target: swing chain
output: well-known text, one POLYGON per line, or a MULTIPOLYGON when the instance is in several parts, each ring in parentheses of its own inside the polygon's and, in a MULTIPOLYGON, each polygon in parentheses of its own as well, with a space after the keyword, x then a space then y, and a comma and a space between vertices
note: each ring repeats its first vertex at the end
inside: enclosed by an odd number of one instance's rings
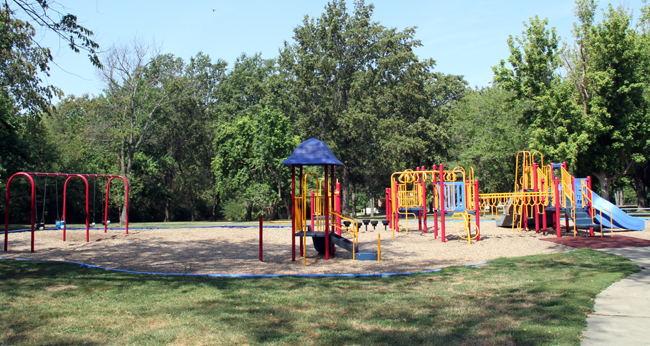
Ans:
POLYGON ((45 177, 44 194, 43 200, 42 215, 40 223, 43 225, 43 228, 45 223, 44 219, 46 203, 46 199, 47 183, 47 176, 45 177))

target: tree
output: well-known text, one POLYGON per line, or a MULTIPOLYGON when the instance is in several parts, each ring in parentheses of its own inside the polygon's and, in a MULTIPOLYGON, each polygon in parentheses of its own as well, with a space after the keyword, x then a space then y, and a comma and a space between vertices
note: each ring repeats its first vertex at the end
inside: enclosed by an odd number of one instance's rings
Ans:
MULTIPOLYGON (((141 151, 143 145, 150 135, 152 127, 160 116, 162 108, 181 99, 189 97, 186 93, 190 88, 189 81, 184 76, 184 62, 170 54, 162 55, 157 54, 152 48, 134 40, 130 46, 113 47, 105 57, 104 69, 100 70, 101 76, 106 84, 105 92, 109 107, 106 119, 119 146, 120 173, 130 180, 135 156, 141 151)), ((122 219, 127 211, 123 209, 122 219)))
POLYGON ((483 191, 500 192, 511 191, 515 177, 514 170, 516 157, 515 153, 527 149, 527 143, 530 133, 529 129, 521 124, 522 109, 516 106, 509 106, 508 101, 514 96, 512 92, 504 90, 498 86, 494 86, 468 92, 455 110, 451 122, 453 150, 452 157, 456 159, 458 164, 464 167, 475 167, 476 177, 480 182, 483 191))
MULTIPOLYGON (((78 24, 76 15, 68 13, 64 14, 51 6, 57 4, 56 2, 49 0, 36 0, 32 1, 22 0, 12 0, 13 3, 38 25, 47 29, 56 34, 62 40, 68 43, 69 48, 73 51, 78 53, 82 50, 87 51, 90 62, 95 66, 101 68, 101 63, 96 53, 100 46, 92 39, 93 33, 94 32, 78 24), (51 16, 52 11, 60 17, 58 21, 51 16)), ((12 12, 8 1, 4 1, 3 7, 6 12, 12 12)))
POLYGON ((230 122, 225 122, 220 125, 214 143, 216 154, 212 164, 217 180, 216 188, 220 194, 229 194, 241 200, 246 209, 246 220, 252 220, 252 211, 254 206, 264 210, 269 218, 273 219, 277 217, 278 208, 283 199, 282 191, 288 189, 289 173, 279 164, 288 157, 299 143, 298 136, 294 135, 289 118, 277 110, 262 108, 259 113, 251 111, 237 119, 230 122))
POLYGON ((523 123, 532 128, 530 147, 541 151, 555 161, 568 161, 572 171, 579 174, 590 173, 598 179, 600 191, 604 198, 609 198, 609 185, 631 172, 636 165, 645 164, 648 150, 646 91, 648 80, 647 68, 648 50, 643 48, 639 36, 631 27, 631 18, 622 7, 615 9, 611 6, 606 10, 602 23, 594 24, 594 12, 598 4, 592 0, 578 0, 575 11, 580 23, 574 26, 575 45, 564 51, 558 49, 558 41, 553 30, 546 29, 547 22, 534 17, 516 46, 511 38, 509 44, 511 55, 509 61, 511 68, 505 66, 505 61, 495 68, 495 82, 516 93, 512 103, 525 103, 529 108, 524 114, 523 123), (566 73, 562 76, 560 66, 565 69, 566 73))
POLYGON ((437 90, 433 87, 442 76, 433 74, 434 60, 420 61, 412 50, 422 44, 414 38, 416 29, 408 28, 402 31, 386 28, 371 20, 374 7, 361 1, 355 2, 354 10, 349 13, 343 1, 334 1, 326 6, 325 11, 317 20, 306 16, 301 25, 294 29, 294 44, 286 42, 279 59, 280 72, 286 81, 283 87, 278 89, 290 95, 279 102, 282 110, 291 116, 297 132, 303 139, 315 137, 327 143, 345 165, 341 170, 342 180, 342 209, 348 213, 350 201, 350 191, 355 184, 366 186, 371 176, 381 174, 388 177, 393 169, 410 167, 441 155, 435 148, 430 149, 433 138, 440 138, 439 120, 433 104, 435 97, 431 92, 437 90))

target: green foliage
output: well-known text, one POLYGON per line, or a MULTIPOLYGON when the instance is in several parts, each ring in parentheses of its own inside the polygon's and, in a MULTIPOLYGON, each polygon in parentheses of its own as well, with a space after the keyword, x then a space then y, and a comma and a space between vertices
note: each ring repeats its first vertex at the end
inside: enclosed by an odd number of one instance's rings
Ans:
POLYGON ((515 94, 510 104, 523 107, 524 113, 521 123, 531 128, 530 148, 542 151, 550 161, 568 161, 570 169, 581 175, 590 174, 597 177, 603 197, 608 198, 610 184, 639 168, 645 169, 648 161, 650 119, 646 105, 649 81, 650 52, 644 27, 633 28, 631 15, 621 7, 615 9, 609 5, 600 24, 594 22, 597 3, 592 0, 578 0, 575 11, 579 22, 573 26, 575 43, 564 49, 559 49, 559 41, 553 29, 547 29, 548 21, 532 18, 521 38, 507 40, 510 49, 509 68, 502 60, 499 66, 494 67, 495 83, 515 94))
POLYGON ((55 87, 43 83, 40 74, 48 75, 49 68, 48 64, 52 59, 49 49, 41 47, 34 42, 35 31, 30 23, 13 18, 13 13, 4 3, 0 12, 0 85, 4 91, 8 93, 14 101, 18 109, 28 110, 34 117, 41 111, 47 109, 53 96, 57 95, 61 92, 55 87))
POLYGON ((94 35, 92 31, 78 24, 76 15, 68 13, 64 15, 57 10, 52 8, 52 5, 60 5, 54 1, 46 0, 11 0, 10 2, 4 1, 5 10, 9 11, 9 2, 13 3, 38 25, 47 29, 58 35, 60 39, 68 43, 68 47, 73 51, 78 53, 82 50, 88 52, 88 56, 91 63, 95 66, 101 68, 102 66, 96 53, 100 46, 90 38, 94 35), (60 16, 58 21, 51 17, 52 11, 60 16))
POLYGON ((247 211, 246 208, 241 201, 239 201, 236 199, 229 199, 222 203, 222 210, 223 218, 228 221, 241 221, 245 219, 247 211))
POLYGON ((473 167, 480 184, 481 192, 503 192, 510 191, 513 186, 514 179, 516 152, 526 150, 530 131, 521 121, 523 111, 520 105, 508 106, 508 101, 514 96, 514 92, 506 91, 497 86, 474 91, 469 91, 454 111, 451 123, 451 140, 455 145, 452 156, 457 158, 457 164, 467 168, 473 167))
POLYGON ((247 210, 246 220, 252 220, 252 207, 256 206, 267 211, 268 217, 273 218, 283 197, 282 191, 287 189, 288 176, 286 170, 281 167, 280 163, 287 158, 299 143, 298 137, 294 134, 289 118, 276 109, 262 108, 260 113, 246 112, 237 120, 219 125, 214 142, 215 156, 212 165, 217 180, 216 189, 218 193, 234 196, 244 202, 247 210))
POLYGON ((286 82, 280 90, 288 90, 290 97, 280 106, 292 119, 302 140, 314 137, 324 141, 345 165, 342 170, 342 204, 344 213, 348 210, 350 184, 370 188, 374 194, 381 195, 381 189, 386 186, 391 172, 445 158, 446 131, 441 125, 445 119, 445 106, 452 106, 464 89, 465 84, 461 77, 433 73, 434 60, 420 61, 413 51, 422 44, 415 37, 415 28, 407 28, 402 31, 385 27, 371 19, 374 7, 358 0, 350 12, 343 1, 333 1, 327 5, 323 14, 317 18, 305 17, 301 25, 294 29, 294 43, 285 42, 278 64, 286 82))

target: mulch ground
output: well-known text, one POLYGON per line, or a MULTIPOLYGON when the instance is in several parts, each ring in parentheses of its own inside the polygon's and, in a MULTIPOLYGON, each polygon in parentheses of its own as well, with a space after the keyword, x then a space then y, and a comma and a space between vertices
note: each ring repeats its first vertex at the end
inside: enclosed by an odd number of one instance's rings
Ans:
POLYGON ((539 240, 543 240, 559 244, 576 248, 604 249, 605 248, 619 248, 642 247, 650 247, 650 240, 614 234, 614 237, 606 236, 602 237, 598 236, 591 237, 577 236, 579 237, 567 236, 559 238, 542 238, 539 240))

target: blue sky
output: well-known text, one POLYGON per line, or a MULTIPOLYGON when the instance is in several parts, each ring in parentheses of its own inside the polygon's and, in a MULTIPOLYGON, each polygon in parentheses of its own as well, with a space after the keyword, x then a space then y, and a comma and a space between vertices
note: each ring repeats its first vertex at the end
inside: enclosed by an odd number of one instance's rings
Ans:
MULTIPOLYGON (((186 60, 200 52, 207 54, 215 61, 220 58, 232 64, 241 53, 261 53, 264 58, 275 58, 286 40, 292 43, 293 29, 302 22, 304 16, 317 17, 323 12, 328 0, 298 0, 182 1, 62 0, 61 12, 77 14, 80 23, 95 32, 95 39, 104 51, 115 44, 124 44, 137 37, 145 42, 161 44, 163 53, 171 53, 186 60)), ((374 20, 387 27, 403 28, 417 26, 416 38, 424 45, 415 51, 420 59, 431 58, 437 62, 437 72, 464 75, 471 86, 488 86, 492 78, 491 67, 509 56, 506 41, 509 35, 520 35, 524 28, 522 23, 535 15, 549 19, 550 25, 555 27, 563 40, 570 40, 572 24, 575 20, 573 13, 574 2, 569 0, 528 1, 514 0, 491 1, 407 0, 395 1, 378 0, 365 2, 375 4, 374 20)), ((75 54, 52 34, 38 30, 37 39, 40 44, 52 48, 55 64, 51 64, 51 76, 46 78, 47 82, 60 88, 67 94, 80 95, 86 93, 97 95, 102 92, 102 84, 85 54, 75 54)), ((635 18, 643 4, 641 0, 625 1, 630 8, 635 8, 635 18)), ((353 8, 353 2, 348 1, 348 9, 353 8)))

